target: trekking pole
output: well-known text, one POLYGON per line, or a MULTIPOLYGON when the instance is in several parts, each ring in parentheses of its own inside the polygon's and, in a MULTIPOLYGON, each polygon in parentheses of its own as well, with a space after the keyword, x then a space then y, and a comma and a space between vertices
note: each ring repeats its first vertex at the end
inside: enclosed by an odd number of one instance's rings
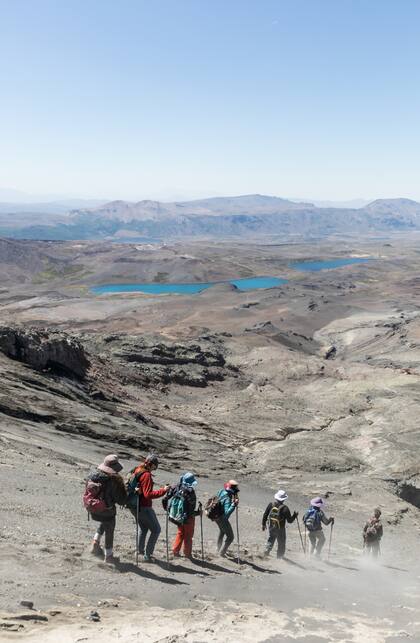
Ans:
POLYGON ((334 523, 331 523, 330 536, 329 541, 328 556, 328 560, 330 559, 331 549, 332 542, 333 528, 334 523))
POLYGON ((307 530, 305 522, 304 525, 304 546, 305 556, 307 552, 306 546, 307 544, 307 530))
POLYGON ((166 511, 166 555, 167 565, 169 568, 169 525, 168 512, 168 508, 166 511))
POLYGON ((139 496, 137 493, 136 508, 136 566, 138 566, 139 562, 139 496))
POLYGON ((298 518, 296 521, 298 528, 300 538, 302 549, 304 554, 306 554, 306 548, 303 541, 301 530, 298 518))
POLYGON ((237 561, 239 565, 240 563, 240 547, 239 528, 239 523, 238 510, 238 506, 236 506, 236 522, 237 542, 237 561))
POLYGON ((202 505, 203 504, 199 503, 200 516, 200 520, 201 538, 201 548, 202 560, 204 563, 204 550, 203 531, 203 522, 202 509, 202 505))

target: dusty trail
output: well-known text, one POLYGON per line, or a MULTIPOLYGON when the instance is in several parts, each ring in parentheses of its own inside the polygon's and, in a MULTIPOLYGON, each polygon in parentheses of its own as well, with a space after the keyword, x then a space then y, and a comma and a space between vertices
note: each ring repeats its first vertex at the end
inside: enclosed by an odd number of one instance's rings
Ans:
MULTIPOLYGON (((302 553, 296 525, 289 525, 287 561, 263 560, 261 556, 266 538, 260 526, 262 512, 272 495, 272 489, 241 485, 240 527, 242 544, 240 565, 233 559, 220 559, 214 554, 216 533, 214 525, 205 519, 205 563, 180 560, 166 568, 164 531, 157 547, 158 564, 134 566, 134 523, 124 510, 119 511, 115 547, 121 561, 114 571, 90 556, 88 548, 93 529, 80 504, 83 477, 91 462, 100 461, 101 448, 87 440, 69 440, 63 453, 64 443, 50 444, 49 452, 9 439, 2 448, 3 489, 7 502, 1 507, 0 558, 1 594, 0 640, 55 641, 191 641, 352 641, 357 643, 420 639, 420 567, 416 558, 416 535, 414 531, 387 524, 382 557, 377 565, 362 556, 357 512, 340 512, 341 499, 331 496, 328 510, 337 516, 331 560, 311 560, 302 553), (12 620, 13 614, 29 613, 18 605, 21 599, 34 601, 36 610, 49 619, 45 622, 12 620), (99 612, 101 620, 96 624, 85 619, 93 609, 99 612)), ((302 513, 307 500, 289 483, 289 505, 302 513)), ((206 498, 222 484, 220 480, 200 479, 200 497, 206 498)), ((176 474, 159 470, 157 477, 161 482, 176 479, 176 474)), ((200 557, 198 530, 195 539, 195 556, 200 557)), ((165 518, 158 501, 155 506, 162 524, 165 518)), ((169 536, 173 538, 175 529, 171 526, 169 536)))

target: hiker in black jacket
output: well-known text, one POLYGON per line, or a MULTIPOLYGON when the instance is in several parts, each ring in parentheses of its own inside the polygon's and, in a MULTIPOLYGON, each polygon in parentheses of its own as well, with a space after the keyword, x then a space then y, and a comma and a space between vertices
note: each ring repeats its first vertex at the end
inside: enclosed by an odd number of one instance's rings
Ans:
POLYGON ((268 557, 277 539, 277 558, 280 559, 284 557, 286 544, 286 521, 292 524, 299 514, 295 511, 292 515, 288 506, 284 504, 288 497, 284 490, 279 490, 274 497, 274 502, 268 504, 263 516, 262 523, 263 532, 266 529, 267 521, 269 526, 269 535, 264 554, 267 558, 268 557))
POLYGON ((89 512, 91 519, 99 523, 93 540, 91 552, 94 555, 103 558, 106 563, 113 564, 117 561, 113 554, 113 550, 114 532, 116 524, 116 504, 124 505, 127 497, 124 481, 119 472, 123 469, 116 455, 112 454, 105 457, 104 462, 91 472, 87 479, 85 496, 92 484, 98 486, 99 491, 96 502, 97 508, 92 503, 90 509, 85 505, 89 512), (105 533, 105 554, 100 544, 101 538, 105 533))

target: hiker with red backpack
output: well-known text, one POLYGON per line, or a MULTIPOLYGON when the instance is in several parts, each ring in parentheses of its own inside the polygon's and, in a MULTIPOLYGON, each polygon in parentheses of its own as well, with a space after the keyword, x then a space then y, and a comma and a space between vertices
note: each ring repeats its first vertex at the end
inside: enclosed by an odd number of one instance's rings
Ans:
POLYGON ((326 540, 323 532, 322 525, 334 525, 334 517, 327 518, 323 511, 325 504, 324 500, 320 497, 316 497, 311 500, 310 507, 305 513, 303 517, 305 528, 308 532, 309 538, 311 545, 311 555, 315 553, 319 557, 326 540))
POLYGON ((174 557, 179 557, 182 545, 185 558, 192 559, 192 548, 195 525, 195 516, 202 516, 201 502, 196 509, 197 502, 195 490, 198 483, 195 477, 191 472, 186 472, 180 479, 179 483, 168 492, 168 501, 167 508, 169 520, 178 526, 178 530, 174 541, 172 547, 174 557))
POLYGON ((158 457, 154 454, 149 454, 142 464, 138 466, 130 472, 127 484, 127 507, 129 508, 140 528, 140 532, 137 543, 138 552, 143 556, 144 562, 154 562, 153 555, 156 543, 161 532, 161 528, 155 512, 152 506, 153 499, 159 498, 165 495, 171 487, 167 485, 153 491, 153 479, 152 472, 158 468, 159 464, 158 457), (146 544, 147 533, 151 533, 146 544))
POLYGON ((219 534, 217 544, 217 550, 221 557, 225 557, 229 547, 234 540, 234 535, 232 527, 230 524, 229 519, 232 514, 237 508, 239 503, 239 499, 238 495, 240 490, 238 484, 235 480, 230 480, 224 484, 224 488, 218 492, 217 496, 209 501, 214 503, 214 514, 218 514, 216 518, 211 518, 211 509, 208 509, 207 514, 211 519, 214 519, 219 528, 219 534), (214 502, 215 499, 218 501, 214 502))
POLYGON ((116 454, 109 454, 97 468, 90 473, 86 481, 85 492, 83 496, 83 503, 93 521, 99 522, 92 544, 91 553, 96 556, 100 557, 108 564, 114 564, 118 561, 113 554, 114 533, 116 524, 116 504, 125 505, 127 496, 123 478, 120 474, 122 467, 116 454), (101 538, 105 533, 105 553, 100 544, 101 538))
POLYGON ((262 530, 265 531, 268 521, 269 531, 269 535, 264 554, 265 557, 268 557, 276 541, 277 541, 277 558, 280 559, 284 557, 286 545, 286 523, 293 523, 298 516, 298 512, 291 513, 289 507, 283 503, 289 498, 284 490, 279 490, 274 496, 274 502, 270 502, 266 508, 262 520, 262 530))
POLYGON ((381 520, 381 511, 379 508, 375 508, 373 515, 366 523, 363 530, 364 548, 367 554, 372 554, 372 556, 376 558, 380 553, 380 542, 383 535, 383 526, 381 520))

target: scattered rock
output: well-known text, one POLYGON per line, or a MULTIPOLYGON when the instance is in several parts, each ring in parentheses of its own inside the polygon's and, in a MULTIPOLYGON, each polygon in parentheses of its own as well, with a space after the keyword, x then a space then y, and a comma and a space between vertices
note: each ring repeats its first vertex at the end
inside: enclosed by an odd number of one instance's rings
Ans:
POLYGON ((34 604, 33 601, 21 600, 19 604, 21 605, 19 606, 25 607, 29 609, 33 609, 34 604))
POLYGON ((92 610, 89 615, 88 614, 87 620, 94 622, 98 622, 101 620, 100 616, 98 612, 94 610, 92 610))

